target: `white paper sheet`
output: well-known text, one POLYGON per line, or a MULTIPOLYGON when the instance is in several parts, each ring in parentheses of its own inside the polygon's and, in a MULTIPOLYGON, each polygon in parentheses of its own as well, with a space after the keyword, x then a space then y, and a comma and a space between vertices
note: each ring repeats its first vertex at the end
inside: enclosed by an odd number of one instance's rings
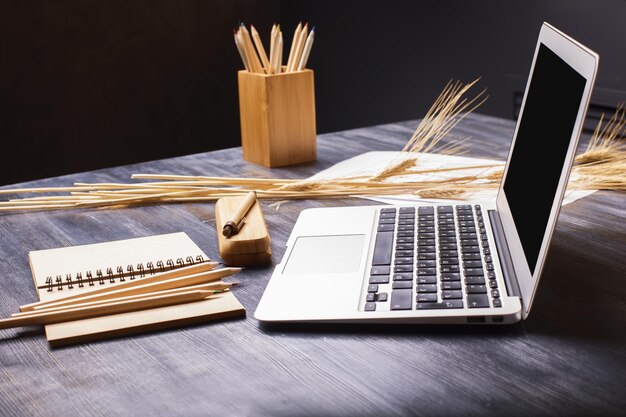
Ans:
MULTIPOLYGON (((439 172, 435 173, 416 173, 405 176, 387 179, 390 182, 410 182, 443 180, 464 175, 484 175, 498 169, 505 164, 501 161, 486 159, 424 153, 420 153, 418 157, 418 163, 414 171, 456 167, 477 167, 472 169, 439 172)), ((311 180, 324 180, 360 176, 371 176, 377 174, 390 164, 390 162, 399 157, 399 152, 368 152, 340 162, 329 168, 320 172, 309 178, 311 180)), ((358 196, 363 198, 389 204, 426 203, 453 203, 461 201, 481 201, 495 199, 497 193, 496 189, 467 192, 464 196, 464 200, 422 199, 414 195, 408 194, 389 196, 358 196)), ((567 190, 562 205, 568 204, 591 194, 596 191, 580 190, 567 190)))

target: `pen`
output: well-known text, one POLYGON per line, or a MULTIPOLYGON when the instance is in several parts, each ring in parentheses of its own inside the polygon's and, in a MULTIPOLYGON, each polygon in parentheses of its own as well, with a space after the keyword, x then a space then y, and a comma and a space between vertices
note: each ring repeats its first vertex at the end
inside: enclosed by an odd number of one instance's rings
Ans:
POLYGON ((256 201, 256 194, 253 190, 246 195, 246 196, 242 203, 236 209, 231 218, 223 227, 222 234, 228 238, 238 233, 242 225, 244 217, 256 201))

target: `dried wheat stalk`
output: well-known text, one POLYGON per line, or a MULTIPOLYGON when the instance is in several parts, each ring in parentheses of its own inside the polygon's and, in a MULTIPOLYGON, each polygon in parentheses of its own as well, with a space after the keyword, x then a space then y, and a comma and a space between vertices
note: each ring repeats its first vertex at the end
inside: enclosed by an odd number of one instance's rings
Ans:
MULTIPOLYGON (((0 211, 15 211, 105 207, 114 208, 148 204, 203 202, 214 201, 225 196, 242 195, 254 190, 261 199, 273 199, 278 203, 293 199, 338 198, 349 196, 415 194, 422 198, 460 199, 473 191, 498 187, 503 174, 501 164, 419 170, 419 153, 433 151, 446 154, 457 154, 463 151, 466 140, 453 142, 441 147, 440 142, 464 117, 486 101, 485 91, 470 99, 463 97, 478 80, 469 84, 448 83, 395 160, 379 173, 371 177, 359 176, 328 180, 310 180, 213 177, 157 174, 134 174, 132 178, 146 181, 131 184, 111 183, 75 183, 73 187, 30 188, 0 190, 0 194, 63 193, 69 192, 69 195, 61 195, 30 197, 0 202, 0 211), (447 180, 411 182, 388 181, 412 174, 436 173, 457 170, 459 175, 447 180), (483 174, 469 175, 462 172, 484 167, 483 174)), ((626 147, 624 141, 626 113, 622 104, 606 125, 601 119, 586 150, 577 156, 572 183, 576 188, 626 190, 626 147)))

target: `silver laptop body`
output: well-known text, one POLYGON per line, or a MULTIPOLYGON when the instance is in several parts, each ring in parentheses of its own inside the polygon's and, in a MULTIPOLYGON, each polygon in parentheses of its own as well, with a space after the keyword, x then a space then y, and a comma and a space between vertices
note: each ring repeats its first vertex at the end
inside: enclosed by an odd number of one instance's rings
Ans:
POLYGON ((373 206, 309 209, 301 213, 288 240, 283 260, 276 267, 255 313, 256 319, 266 322, 336 322, 453 323, 512 323, 528 317, 546 257, 571 169, 598 66, 598 55, 545 22, 541 29, 501 186, 495 201, 475 202, 458 205, 373 206))

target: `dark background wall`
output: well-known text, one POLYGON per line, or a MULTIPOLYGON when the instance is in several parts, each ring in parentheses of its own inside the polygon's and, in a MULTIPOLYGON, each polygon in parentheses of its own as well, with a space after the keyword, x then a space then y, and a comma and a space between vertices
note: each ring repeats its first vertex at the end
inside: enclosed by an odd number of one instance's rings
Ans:
POLYGON ((280 22, 288 45, 297 22, 302 19, 316 25, 316 42, 309 63, 316 76, 317 123, 319 133, 420 117, 450 78, 468 81, 482 75, 481 87, 487 87, 491 98, 480 111, 492 115, 514 118, 518 94, 523 91, 540 25, 545 19, 597 51, 602 58, 591 117, 626 98, 626 55, 623 51, 626 37, 626 0, 440 1, 436 2, 279 0, 273 1, 136 0, 132 1, 92 0, 18 1, 0 1, 0 139, 3 163, 0 185, 97 168, 240 145, 236 72, 242 66, 232 40, 232 30, 240 20, 255 24, 266 40, 272 22, 280 22))

